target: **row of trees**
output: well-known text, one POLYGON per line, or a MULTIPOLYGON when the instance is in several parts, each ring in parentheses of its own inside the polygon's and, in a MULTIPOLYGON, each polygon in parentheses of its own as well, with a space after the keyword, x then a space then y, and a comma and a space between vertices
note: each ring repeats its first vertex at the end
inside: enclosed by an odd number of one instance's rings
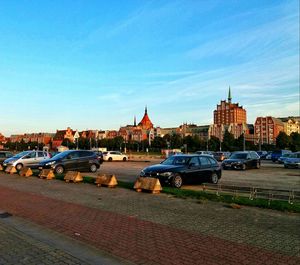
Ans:
MULTIPOLYGON (((96 147, 105 147, 109 150, 125 150, 125 148, 129 151, 140 151, 159 152, 163 149, 180 149, 185 152, 194 152, 198 150, 223 151, 236 151, 245 149, 248 150, 262 150, 271 151, 275 149, 289 149, 293 151, 297 151, 300 150, 300 133, 293 133, 289 136, 282 132, 281 131, 276 140, 276 146, 272 145, 254 145, 253 142, 244 141, 244 135, 239 136, 236 140, 233 135, 226 130, 222 142, 217 138, 212 136, 208 141, 204 141, 196 136, 190 136, 182 137, 178 134, 170 135, 166 135, 163 137, 155 137, 150 144, 148 140, 141 141, 143 142, 131 141, 125 142, 123 138, 119 136, 112 139, 103 139, 99 140, 83 138, 79 138, 75 143, 70 141, 69 139, 65 139, 62 143, 62 145, 66 146, 70 149, 90 149, 96 147)), ((30 142, 26 143, 22 140, 21 142, 6 142, 5 147, 11 150, 16 150, 18 151, 30 149, 43 148, 43 144, 35 142, 30 142)))

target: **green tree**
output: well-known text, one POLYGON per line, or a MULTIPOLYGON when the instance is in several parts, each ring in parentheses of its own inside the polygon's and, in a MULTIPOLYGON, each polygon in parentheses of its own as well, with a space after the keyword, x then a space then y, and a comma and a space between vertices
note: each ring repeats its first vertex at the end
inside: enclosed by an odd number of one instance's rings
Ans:
POLYGON ((291 133, 290 138, 290 147, 291 151, 296 152, 296 151, 300 151, 300 134, 296 132, 292 132, 294 133, 291 133))
POLYGON ((233 134, 232 134, 226 130, 223 137, 222 148, 223 151, 234 151, 235 147, 235 140, 233 134))
POLYGON ((219 138, 215 137, 216 136, 211 136, 208 142, 208 149, 212 151, 219 151, 220 149, 220 142, 219 138))
POLYGON ((280 149, 284 149, 288 147, 289 147, 290 141, 290 139, 288 135, 284 132, 280 132, 276 138, 276 147, 280 149))

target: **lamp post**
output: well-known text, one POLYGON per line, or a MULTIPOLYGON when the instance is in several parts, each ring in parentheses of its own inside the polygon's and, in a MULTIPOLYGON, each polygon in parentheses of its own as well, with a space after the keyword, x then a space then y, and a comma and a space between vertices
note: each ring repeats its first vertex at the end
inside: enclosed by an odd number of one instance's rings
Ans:
POLYGON ((245 130, 243 130, 243 150, 244 152, 246 148, 245 145, 245 130))

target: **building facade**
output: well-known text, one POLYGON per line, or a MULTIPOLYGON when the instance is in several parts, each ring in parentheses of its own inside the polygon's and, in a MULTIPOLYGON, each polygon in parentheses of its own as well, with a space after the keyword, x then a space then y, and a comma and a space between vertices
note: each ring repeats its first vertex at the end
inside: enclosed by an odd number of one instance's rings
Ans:
POLYGON ((223 140, 223 136, 226 130, 227 130, 236 138, 243 134, 249 134, 249 130, 247 124, 247 114, 245 109, 237 103, 232 103, 231 90, 229 86, 228 97, 227 101, 222 99, 219 105, 218 103, 216 110, 215 109, 213 113, 214 118, 214 122, 209 128, 209 135, 219 138, 221 142, 223 140))
POLYGON ((281 131, 284 131, 284 126, 283 122, 279 119, 269 116, 265 117, 257 117, 254 126, 254 131, 255 137, 254 137, 257 144, 272 144, 272 145, 276 144, 276 138, 281 131))
POLYGON ((294 132, 296 133, 300 133, 300 117, 288 117, 284 118, 278 118, 283 122, 284 128, 284 132, 288 135, 292 135, 290 134, 294 132))

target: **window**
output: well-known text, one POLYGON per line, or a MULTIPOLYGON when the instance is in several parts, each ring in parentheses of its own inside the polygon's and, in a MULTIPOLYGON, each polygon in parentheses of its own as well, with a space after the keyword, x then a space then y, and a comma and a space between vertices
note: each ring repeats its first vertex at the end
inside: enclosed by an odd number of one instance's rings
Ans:
POLYGON ((86 157, 91 156, 94 154, 92 152, 88 151, 82 151, 80 152, 79 153, 80 158, 81 157, 86 157))
POLYGON ((38 152, 38 157, 44 157, 44 152, 38 152))
POLYGON ((192 157, 189 163, 191 165, 192 163, 194 167, 199 166, 200 166, 198 157, 192 157))
POLYGON ((6 158, 5 153, 0 153, 0 158, 5 158, 5 156, 6 158))
POLYGON ((200 162, 201 166, 207 166, 205 167, 210 166, 210 162, 209 162, 208 158, 204 157, 200 157, 200 162))

